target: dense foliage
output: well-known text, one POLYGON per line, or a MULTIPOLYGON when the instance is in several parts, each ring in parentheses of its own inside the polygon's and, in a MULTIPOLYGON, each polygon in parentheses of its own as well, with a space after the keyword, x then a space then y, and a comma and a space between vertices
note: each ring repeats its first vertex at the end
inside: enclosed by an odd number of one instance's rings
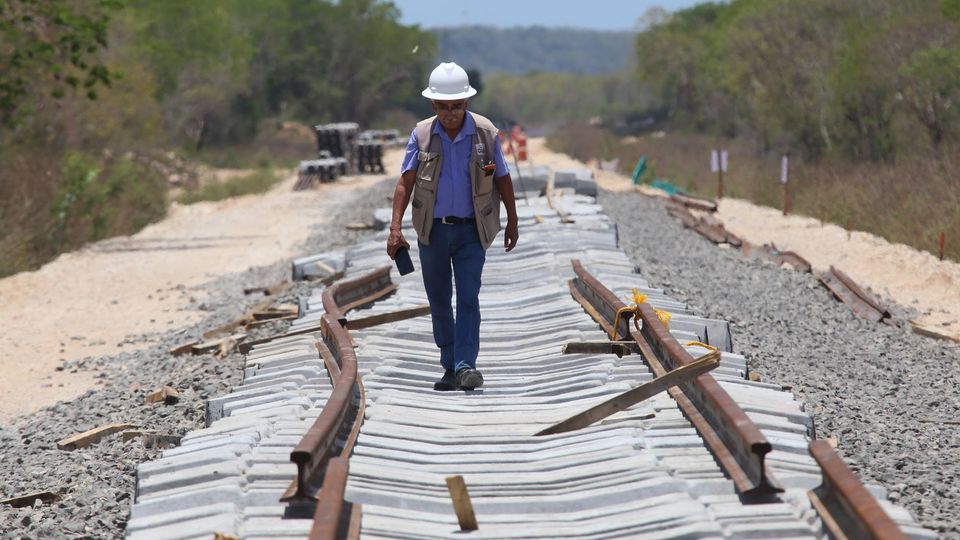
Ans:
POLYGON ((432 30, 436 37, 442 61, 453 60, 466 67, 475 68, 486 74, 500 74, 521 75, 533 72, 548 72, 581 75, 597 75, 623 70, 630 64, 632 32, 612 32, 565 28, 548 28, 537 26, 506 28, 498 28, 490 26, 473 25, 453 28, 437 28, 432 30))
POLYGON ((45 82, 52 97, 64 96, 65 87, 80 90, 91 99, 96 99, 98 85, 110 85, 111 72, 97 58, 95 54, 107 45, 107 32, 110 11, 119 7, 118 0, 99 0, 82 4, 65 0, 5 0, 0 6, 0 121, 7 126, 15 125, 29 94, 37 89, 36 80, 45 82))
POLYGON ((707 3, 663 17, 636 38, 639 81, 653 89, 673 126, 729 136, 749 136, 770 150, 797 150, 810 159, 829 154, 867 161, 892 161, 900 155, 938 151, 944 143, 957 141, 960 83, 960 4, 955 0, 733 0, 728 3, 707 3))
POLYGON ((418 94, 436 58, 434 35, 399 23, 400 13, 392 3, 381 0, 83 0, 6 0, 0 3, 0 172, 0 275, 31 267, 58 253, 104 236, 131 233, 166 212, 166 184, 176 154, 223 164, 223 156, 238 156, 232 165, 251 166, 266 164, 282 155, 284 144, 297 153, 310 146, 311 132, 301 126, 333 121, 357 121, 367 126, 395 110, 410 109, 419 114, 428 108, 418 94), (301 139, 287 144, 292 134, 301 139))

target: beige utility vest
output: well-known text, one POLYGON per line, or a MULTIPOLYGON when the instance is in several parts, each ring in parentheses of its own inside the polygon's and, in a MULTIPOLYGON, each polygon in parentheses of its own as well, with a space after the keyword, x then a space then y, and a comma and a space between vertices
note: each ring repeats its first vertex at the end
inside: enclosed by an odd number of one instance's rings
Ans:
MULTIPOLYGON (((494 181, 495 170, 487 172, 482 169, 478 158, 486 163, 494 163, 494 146, 498 130, 487 118, 468 111, 476 124, 476 133, 471 140, 471 154, 469 168, 476 224, 482 246, 486 249, 491 245, 500 229, 500 194, 494 181)), ((419 152, 418 157, 419 161, 412 198, 412 222, 421 243, 428 245, 433 224, 436 193, 443 157, 440 137, 432 132, 436 120, 435 116, 418 123, 415 129, 419 152)))

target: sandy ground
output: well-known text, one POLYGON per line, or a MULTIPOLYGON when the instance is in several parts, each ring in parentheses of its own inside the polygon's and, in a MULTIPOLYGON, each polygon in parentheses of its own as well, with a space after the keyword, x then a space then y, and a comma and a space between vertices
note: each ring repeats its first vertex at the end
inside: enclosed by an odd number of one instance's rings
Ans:
MULTIPOLYGON (((783 216, 780 210, 756 205, 740 199, 722 199, 716 217, 733 233, 755 245, 774 243, 778 249, 795 251, 808 260, 816 270, 827 270, 831 265, 846 273, 862 286, 868 287, 883 300, 889 300, 922 312, 917 322, 936 328, 938 332, 960 339, 960 265, 949 261, 940 261, 932 255, 901 244, 893 244, 872 234, 854 231, 850 234, 843 228, 804 216, 783 216)), ((586 166, 566 155, 552 152, 545 147, 544 138, 529 140, 530 155, 537 165, 545 165, 555 168, 581 168, 586 166)), ((644 187, 634 188, 628 177, 591 167, 600 185, 611 191, 641 189, 647 194, 663 196, 663 192, 644 187)))
MULTIPOLYGON (((77 395, 96 385, 95 373, 58 371, 65 360, 136 350, 150 345, 149 335, 186 327, 200 320, 204 314, 187 307, 203 297, 190 288, 224 275, 302 255, 295 248, 326 223, 326 210, 345 191, 370 185, 384 177, 369 175, 342 179, 311 191, 292 192, 295 176, 290 176, 267 193, 187 206, 173 205, 168 217, 133 236, 112 238, 63 255, 38 270, 0 279, 0 362, 5 372, 0 381, 0 423, 77 395)), ((384 159, 388 171, 398 170, 402 152, 393 150, 384 159)))
MULTIPOLYGON (((203 314, 188 308, 200 294, 190 288, 217 277, 300 255, 295 247, 326 222, 325 211, 345 191, 374 183, 381 176, 365 176, 340 180, 313 191, 292 192, 292 176, 266 194, 172 208, 169 217, 133 236, 111 239, 62 256, 35 272, 23 273, 0 280, 0 362, 6 375, 0 379, 0 422, 77 395, 96 385, 94 373, 57 371, 65 360, 136 350, 152 343, 143 336, 183 328, 200 320, 203 314)), ((884 297, 924 312, 923 322, 960 336, 960 264, 937 261, 934 256, 857 231, 849 235, 841 228, 801 216, 782 217, 776 209, 761 207, 740 200, 724 199, 717 215, 731 231, 755 244, 774 242, 779 248, 797 251, 820 270, 833 264, 884 297)), ((534 163, 558 169, 587 167, 570 157, 546 150, 543 139, 530 139, 529 152, 534 163)), ((600 185, 612 191, 634 190, 627 177, 593 168, 600 185)), ((402 152, 394 149, 385 156, 387 171, 398 171, 402 152)))

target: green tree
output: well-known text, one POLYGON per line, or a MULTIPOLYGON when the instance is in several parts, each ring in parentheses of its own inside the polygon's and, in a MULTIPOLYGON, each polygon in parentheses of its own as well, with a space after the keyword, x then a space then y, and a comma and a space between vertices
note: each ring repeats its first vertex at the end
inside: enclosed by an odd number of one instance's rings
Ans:
POLYGON ((69 0, 5 0, 0 6, 0 120, 8 127, 16 123, 30 95, 42 88, 56 98, 63 97, 68 89, 81 91, 90 99, 96 99, 98 86, 109 86, 113 75, 98 58, 98 53, 107 46, 107 32, 111 11, 121 6, 120 0, 98 0, 80 3, 69 0))
POLYGON ((251 16, 249 3, 235 0, 206 0, 199 2, 184 0, 131 0, 125 21, 131 44, 148 63, 156 80, 155 98, 161 102, 166 128, 191 142, 200 149, 211 135, 221 138, 229 130, 231 107, 239 95, 248 90, 251 59, 254 53, 250 23, 258 19, 251 16))
POLYGON ((925 128, 934 147, 939 147, 960 117, 956 109, 960 106, 960 48, 945 48, 932 45, 927 48, 914 53, 907 64, 900 70, 900 88, 902 99, 911 112, 925 128))

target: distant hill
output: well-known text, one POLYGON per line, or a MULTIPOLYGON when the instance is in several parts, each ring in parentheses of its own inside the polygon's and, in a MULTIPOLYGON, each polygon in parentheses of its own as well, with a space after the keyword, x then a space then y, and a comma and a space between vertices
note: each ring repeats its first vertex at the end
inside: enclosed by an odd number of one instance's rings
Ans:
POLYGON ((520 75, 535 71, 556 72, 591 75, 613 72, 625 68, 634 51, 634 33, 540 27, 536 26, 528 27, 500 28, 476 25, 451 28, 435 28, 427 30, 437 35, 439 55, 442 61, 455 61, 465 68, 479 69, 482 75, 501 73, 520 75))

